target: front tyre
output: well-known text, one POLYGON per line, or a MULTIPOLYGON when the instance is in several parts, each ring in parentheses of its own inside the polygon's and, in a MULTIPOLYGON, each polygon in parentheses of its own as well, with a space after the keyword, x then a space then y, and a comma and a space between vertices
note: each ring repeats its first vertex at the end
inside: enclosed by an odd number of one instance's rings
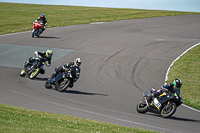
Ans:
POLYGON ((138 113, 146 113, 148 110, 147 105, 145 100, 141 100, 143 101, 140 101, 137 105, 136 109, 138 113))
POLYGON ((175 103, 173 102, 171 102, 169 106, 167 105, 162 108, 161 113, 161 117, 166 118, 168 118, 172 116, 175 112, 177 107, 175 103))
POLYGON ((23 77, 26 75, 25 70, 23 68, 20 73, 20 76, 23 77))
POLYGON ((39 74, 40 70, 41 69, 37 68, 30 74, 30 79, 35 79, 38 74, 39 74))
POLYGON ((51 89, 51 84, 48 79, 45 84, 45 88, 47 89, 51 89))
POLYGON ((32 36, 34 39, 35 35, 36 30, 34 28, 32 32, 32 36))
POLYGON ((69 86, 71 82, 70 80, 66 80, 68 81, 62 80, 64 81, 61 81, 57 88, 58 91, 61 92, 65 91, 69 86))

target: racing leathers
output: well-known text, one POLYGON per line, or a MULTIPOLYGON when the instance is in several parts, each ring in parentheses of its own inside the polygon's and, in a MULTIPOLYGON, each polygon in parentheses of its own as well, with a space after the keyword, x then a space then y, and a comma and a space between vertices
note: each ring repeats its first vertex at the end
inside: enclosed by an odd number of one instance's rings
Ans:
MULTIPOLYGON (((46 62, 48 68, 51 64, 51 56, 47 57, 46 55, 46 51, 42 51, 42 52, 35 51, 35 54, 36 58, 34 57, 30 57, 29 60, 30 61, 25 62, 24 66, 26 67, 28 65, 32 64, 36 59, 37 58, 39 58, 39 59, 44 61, 45 63, 47 60, 47 64, 46 62)), ((40 73, 43 74, 45 73, 45 69, 43 67, 42 70, 41 69, 40 73)))
POLYGON ((47 19, 44 17, 38 17, 37 22, 38 22, 42 23, 41 28, 41 32, 40 30, 41 34, 44 30, 45 32, 45 27, 47 24, 47 19))
POLYGON ((52 74, 50 79, 52 79, 52 78, 57 76, 58 73, 63 72, 69 70, 70 67, 73 71, 74 70, 74 72, 72 72, 72 74, 73 80, 69 86, 71 89, 73 87, 73 83, 77 81, 79 79, 80 73, 81 70, 79 66, 75 66, 74 63, 75 62, 70 62, 68 63, 64 64, 66 65, 60 66, 55 68, 55 72, 52 74))
POLYGON ((152 95, 155 97, 157 97, 165 91, 166 92, 168 92, 174 94, 175 93, 179 94, 180 93, 180 89, 177 89, 175 88, 173 83, 168 83, 170 84, 166 83, 163 87, 162 85, 161 88, 162 89, 156 90, 152 88, 151 91, 152 93, 153 91, 152 95))

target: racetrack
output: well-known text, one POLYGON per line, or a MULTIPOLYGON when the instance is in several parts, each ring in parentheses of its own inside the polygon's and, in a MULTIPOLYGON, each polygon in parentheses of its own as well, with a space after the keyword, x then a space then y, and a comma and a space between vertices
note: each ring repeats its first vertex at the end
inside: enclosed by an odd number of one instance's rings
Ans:
POLYGON ((2 51, 0 55, 1 61, 6 63, 0 63, 0 85, 0 102, 5 104, 55 113, 60 113, 68 115, 100 121, 137 128, 142 128, 163 132, 200 133, 200 113, 189 109, 181 105, 170 119, 162 119, 159 115, 151 113, 141 114, 137 113, 136 108, 137 103, 142 99, 142 92, 151 88, 159 88, 164 83, 166 71, 173 60, 190 47, 198 43, 200 38, 200 15, 188 15, 186 16, 177 16, 153 18, 131 20, 80 25, 46 29, 40 38, 31 38, 31 32, 27 32, 0 36, 0 47, 2 51), (80 79, 75 83, 74 87, 62 93, 52 90, 45 89, 44 84, 54 70, 54 68, 67 62, 72 61, 76 57, 81 57, 83 62, 81 66, 81 72, 80 79), (20 71, 19 64, 24 64, 20 60, 26 61, 29 56, 34 56, 34 51, 39 49, 50 48, 54 50, 53 61, 50 68, 45 67, 46 71, 45 75, 38 75, 38 79, 31 80, 26 77, 19 77, 20 71), (9 46, 17 46, 13 49, 5 48, 5 44, 9 44, 9 46), (25 46, 24 51, 20 50, 19 46, 25 46), (31 52, 29 49, 27 46, 31 46, 31 52), (8 62, 9 65, 3 65, 8 62), (61 53, 61 56, 56 55, 61 53))

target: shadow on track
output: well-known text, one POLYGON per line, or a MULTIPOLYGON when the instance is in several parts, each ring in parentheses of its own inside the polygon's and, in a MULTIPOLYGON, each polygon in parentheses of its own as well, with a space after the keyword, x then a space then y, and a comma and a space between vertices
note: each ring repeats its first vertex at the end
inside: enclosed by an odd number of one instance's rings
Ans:
POLYGON ((168 119, 170 119, 174 120, 187 121, 193 122, 200 123, 200 120, 196 120, 184 118, 181 118, 173 116, 168 119))
POLYGON ((47 81, 49 79, 47 78, 43 78, 37 77, 33 80, 43 81, 47 81))
POLYGON ((58 37, 51 37, 45 36, 41 36, 36 38, 42 38, 55 39, 62 39, 58 37))
POLYGON ((109 95, 103 94, 94 93, 84 92, 73 90, 65 90, 64 93, 78 94, 89 95, 96 95, 107 96, 109 95))
MULTIPOLYGON (((164 119, 169 119, 179 121, 187 121, 191 122, 200 123, 200 120, 189 119, 187 118, 182 118, 174 116, 169 117, 171 118, 163 118, 164 119)), ((148 112, 150 113, 146 113, 146 115, 149 115, 158 117, 162 118, 160 115, 161 114, 155 114, 148 112)))

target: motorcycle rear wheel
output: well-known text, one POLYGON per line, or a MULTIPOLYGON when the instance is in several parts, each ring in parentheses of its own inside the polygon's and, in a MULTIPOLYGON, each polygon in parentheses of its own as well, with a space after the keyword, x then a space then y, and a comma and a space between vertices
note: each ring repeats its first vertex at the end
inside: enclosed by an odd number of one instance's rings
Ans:
POLYGON ((173 102, 171 102, 169 107, 167 107, 167 105, 162 108, 161 113, 161 117, 166 118, 168 118, 172 116, 175 112, 177 107, 175 103, 173 102))
POLYGON ((61 81, 57 88, 58 91, 61 92, 65 91, 69 86, 71 82, 70 80, 64 81, 65 80, 61 81))
POLYGON ((137 105, 136 108, 136 109, 138 113, 146 113, 148 110, 147 105, 145 100, 140 101, 137 105))

